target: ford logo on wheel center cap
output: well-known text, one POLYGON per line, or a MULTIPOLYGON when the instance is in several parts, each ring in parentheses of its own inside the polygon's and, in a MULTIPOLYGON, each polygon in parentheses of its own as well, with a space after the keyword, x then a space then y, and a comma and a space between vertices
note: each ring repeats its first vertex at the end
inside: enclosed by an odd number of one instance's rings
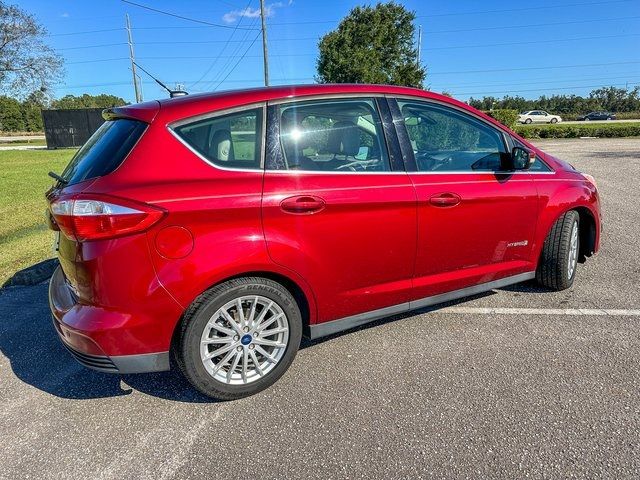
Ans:
POLYGON ((245 346, 250 344, 252 340, 252 336, 249 334, 245 334, 241 339, 241 344, 245 346))

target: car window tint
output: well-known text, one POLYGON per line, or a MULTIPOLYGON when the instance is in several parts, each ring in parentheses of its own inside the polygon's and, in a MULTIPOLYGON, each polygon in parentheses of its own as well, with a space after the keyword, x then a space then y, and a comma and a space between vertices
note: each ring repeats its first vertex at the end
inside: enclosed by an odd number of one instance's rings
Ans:
POLYGON ((492 127, 468 115, 453 109, 433 104, 398 101, 402 113, 414 153, 419 171, 433 172, 462 171, 474 172, 479 171, 502 171, 502 163, 506 151, 501 133, 492 127))
POLYGON ((195 150, 215 165, 227 168, 246 169, 257 169, 261 168, 262 107, 239 112, 200 120, 182 125, 174 129, 177 135, 195 150))
POLYGON ((280 141, 285 161, 285 168, 292 170, 348 172, 390 171, 388 157, 384 140, 380 118, 373 100, 365 99, 337 99, 333 100, 288 103, 280 107, 280 141))

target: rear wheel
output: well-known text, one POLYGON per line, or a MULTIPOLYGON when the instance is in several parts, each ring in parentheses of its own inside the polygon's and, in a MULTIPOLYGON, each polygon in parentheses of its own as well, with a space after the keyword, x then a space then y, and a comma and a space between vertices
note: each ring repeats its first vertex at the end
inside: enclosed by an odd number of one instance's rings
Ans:
POLYGON ((176 360, 181 370, 193 386, 206 395, 221 400, 230 400, 252 395, 272 385, 283 375, 295 357, 301 340, 302 328, 301 314, 295 299, 283 286, 271 280, 257 277, 247 277, 228 281, 213 288, 199 297, 186 313, 177 344, 176 360))
POLYGON ((579 251, 579 214, 575 211, 568 211, 555 222, 544 243, 540 260, 536 273, 536 279, 541 285, 554 290, 563 290, 572 286, 576 274, 579 251))

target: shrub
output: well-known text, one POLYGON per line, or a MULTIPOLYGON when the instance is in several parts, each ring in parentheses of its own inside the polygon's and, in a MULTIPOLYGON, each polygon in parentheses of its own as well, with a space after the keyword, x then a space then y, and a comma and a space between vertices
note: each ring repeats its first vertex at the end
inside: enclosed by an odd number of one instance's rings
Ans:
POLYGON ((512 129, 515 125, 519 114, 517 110, 509 109, 495 109, 488 111, 484 111, 484 113, 490 116, 502 124, 512 129))
POLYGON ((548 125, 517 125, 514 130, 520 135, 525 138, 568 138, 591 137, 617 138, 622 137, 640 136, 640 122, 626 123, 594 123, 563 125, 562 124, 548 125))

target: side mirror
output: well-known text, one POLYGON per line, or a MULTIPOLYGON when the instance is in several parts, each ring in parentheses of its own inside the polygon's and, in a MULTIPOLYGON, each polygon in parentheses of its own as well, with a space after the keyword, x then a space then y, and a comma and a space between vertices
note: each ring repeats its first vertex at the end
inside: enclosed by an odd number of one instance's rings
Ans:
POLYGON ((517 146, 513 148, 511 157, 514 170, 528 170, 534 162, 536 158, 536 153, 532 150, 530 150, 517 146))

